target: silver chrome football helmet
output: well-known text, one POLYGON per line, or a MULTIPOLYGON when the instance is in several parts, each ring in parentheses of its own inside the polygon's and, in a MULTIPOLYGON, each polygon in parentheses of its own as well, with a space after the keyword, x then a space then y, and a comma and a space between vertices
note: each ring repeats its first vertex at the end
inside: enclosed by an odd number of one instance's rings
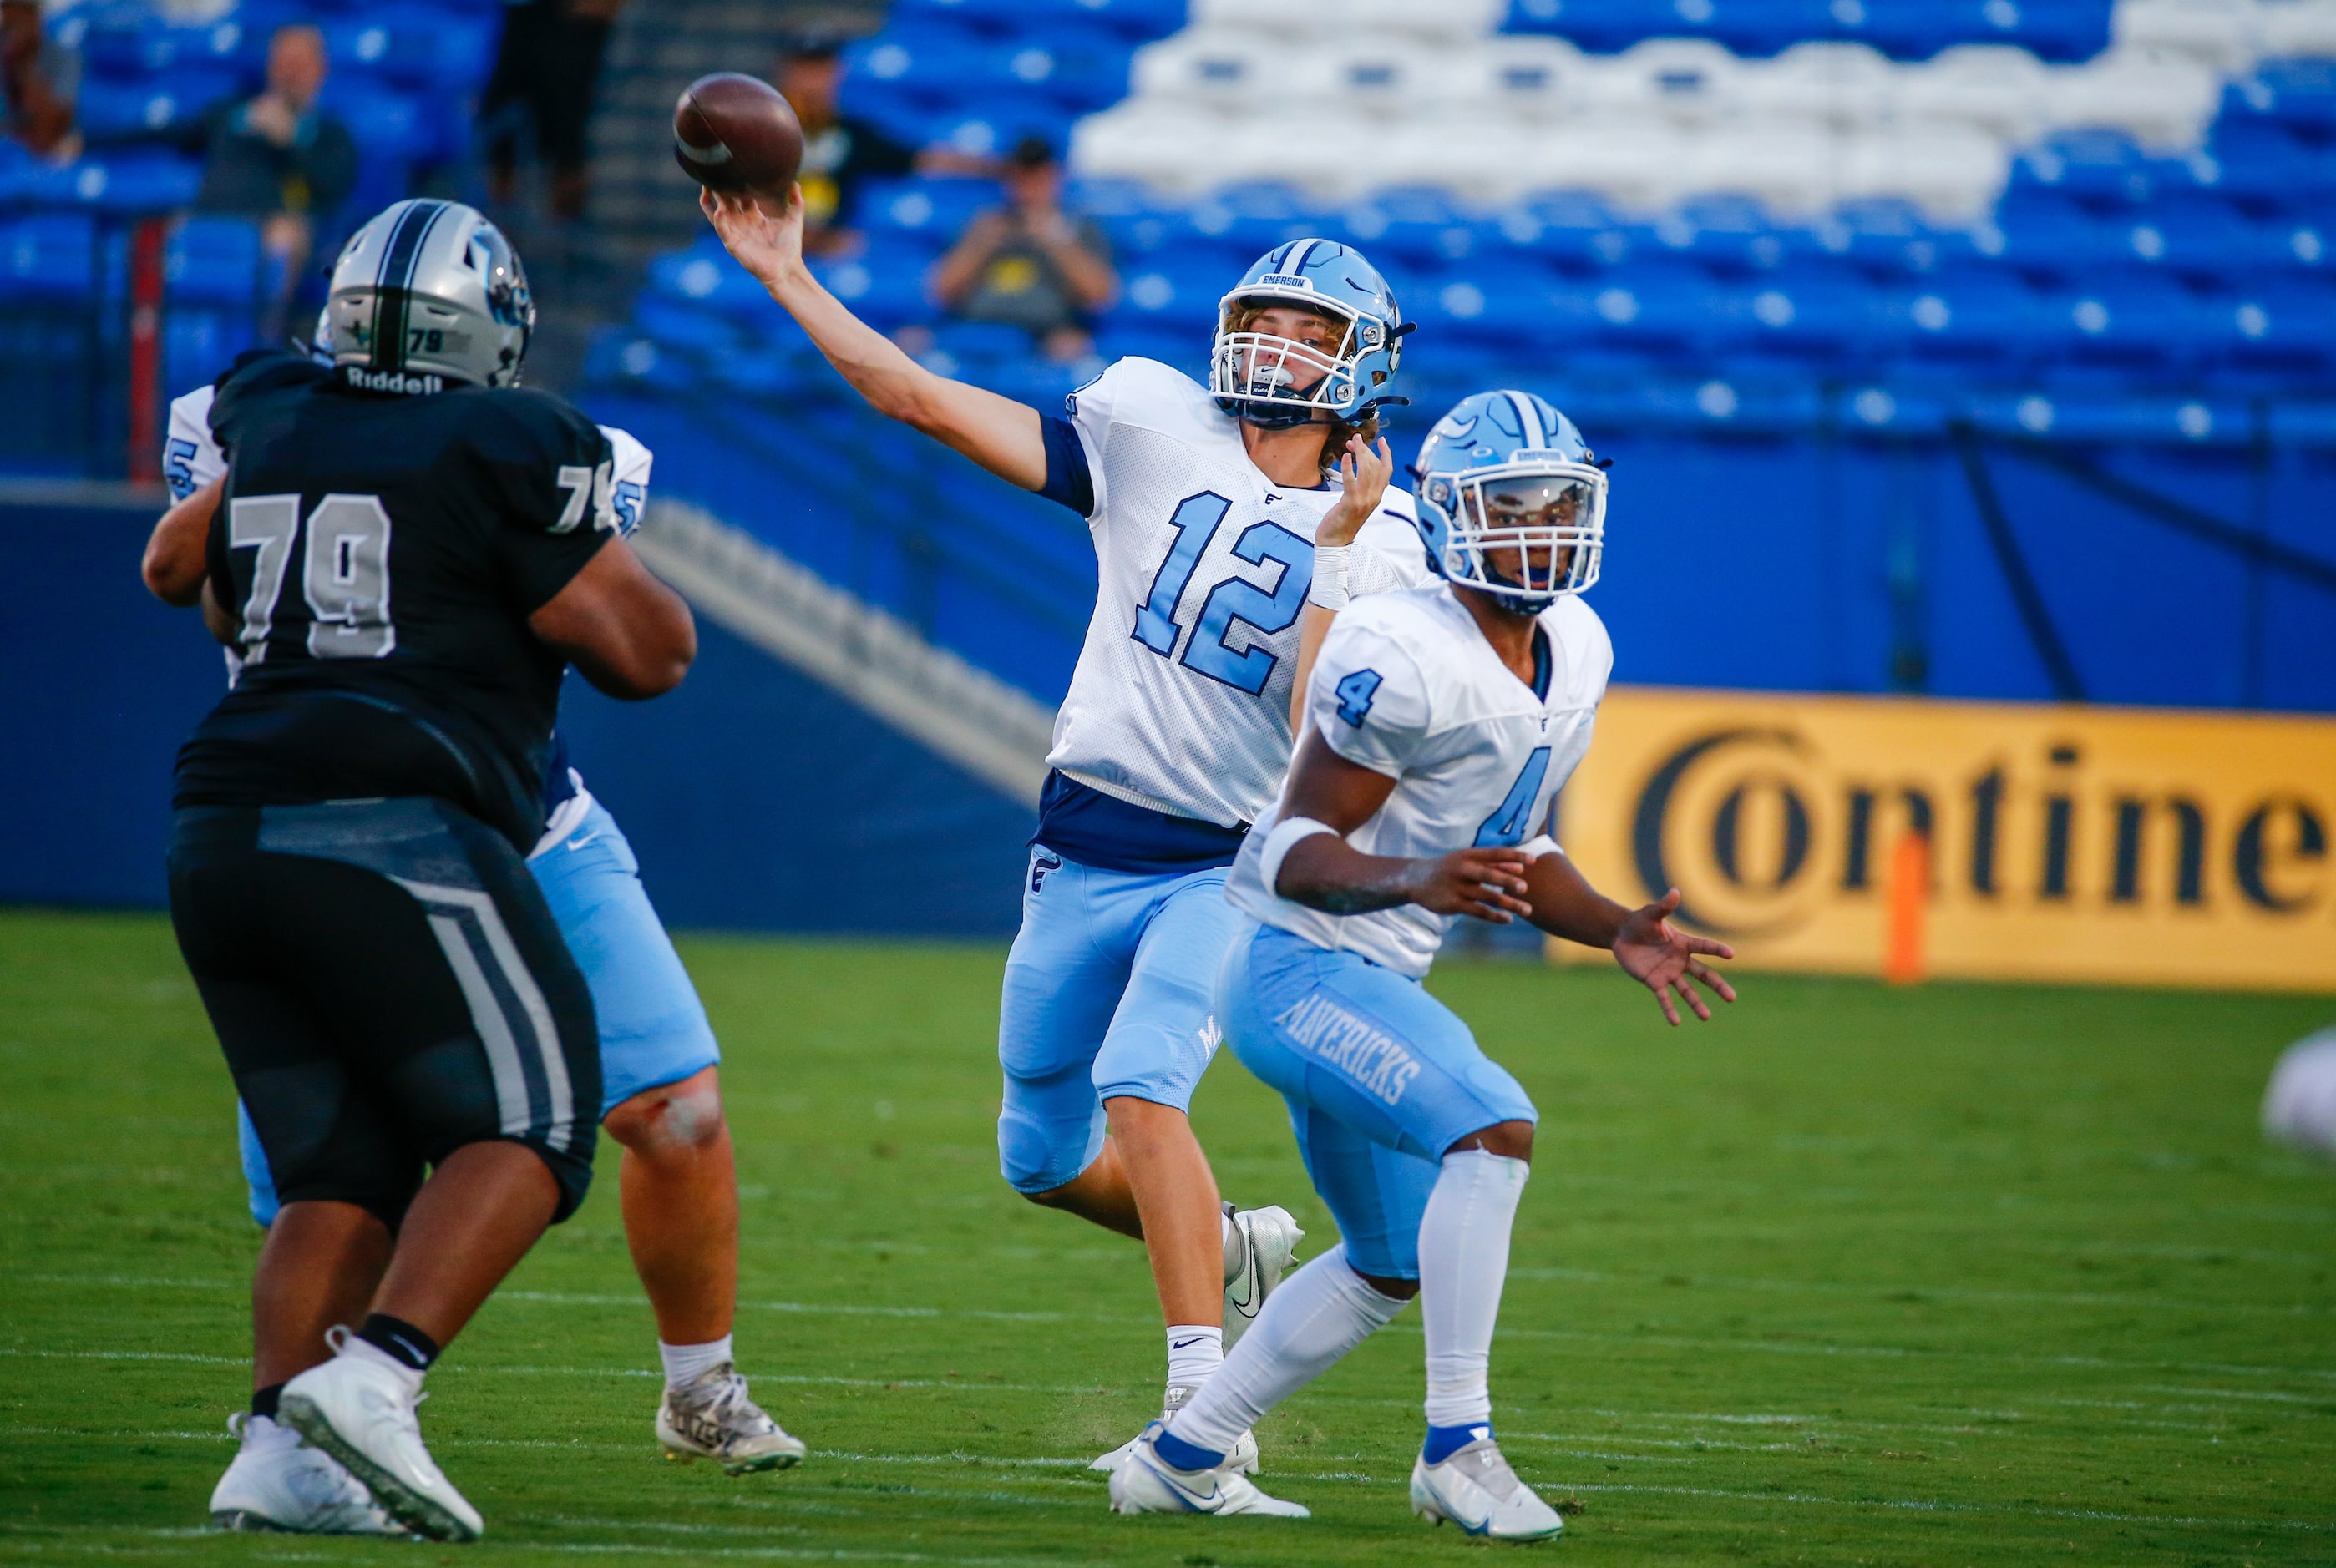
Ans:
POLYGON ((373 218, 347 241, 333 270, 327 308, 334 363, 350 369, 351 380, 374 391, 434 392, 451 381, 497 388, 516 385, 536 315, 523 266, 502 233, 474 208, 460 203, 418 198, 397 202, 373 218))

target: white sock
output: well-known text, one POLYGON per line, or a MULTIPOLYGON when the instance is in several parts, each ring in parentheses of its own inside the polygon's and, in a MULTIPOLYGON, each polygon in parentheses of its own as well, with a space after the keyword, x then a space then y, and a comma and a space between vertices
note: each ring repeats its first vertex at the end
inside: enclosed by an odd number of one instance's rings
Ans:
POLYGON ((375 1345, 351 1332, 341 1343, 336 1352, 339 1356, 366 1360, 373 1364, 392 1370, 410 1393, 419 1392, 425 1374, 391 1355, 375 1345))
POLYGON ((1197 1386, 1207 1381, 1223 1364, 1222 1329, 1215 1325, 1170 1325, 1166 1330, 1168 1386, 1197 1386))
POLYGON ((1421 1221, 1419 1242, 1422 1308, 1426 1352, 1426 1418, 1432 1428, 1489 1422, 1488 1360, 1506 1272, 1514 1218, 1529 1173, 1528 1163, 1475 1148, 1446 1155, 1421 1221))
POLYGON ((1222 1367, 1170 1421, 1173 1436, 1200 1448, 1223 1454, 1270 1408, 1322 1373, 1392 1318, 1406 1304, 1374 1291, 1348 1263, 1342 1244, 1308 1263, 1270 1295, 1257 1319, 1225 1360, 1222 1367))
POLYGON ((658 1347, 665 1371, 667 1389, 671 1389, 681 1388, 708 1369, 734 1360, 732 1335, 725 1335, 718 1340, 695 1345, 672 1345, 660 1341, 658 1347))

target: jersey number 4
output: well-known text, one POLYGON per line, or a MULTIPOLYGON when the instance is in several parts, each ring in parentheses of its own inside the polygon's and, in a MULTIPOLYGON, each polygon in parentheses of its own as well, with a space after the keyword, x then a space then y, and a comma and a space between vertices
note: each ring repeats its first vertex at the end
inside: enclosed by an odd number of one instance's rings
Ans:
POLYGON ((1532 751, 1501 803, 1479 828, 1473 847, 1513 847, 1524 841, 1531 825, 1531 810, 1538 799, 1550 760, 1550 747, 1540 747, 1532 751))
POLYGON ((238 497, 229 503, 229 542, 230 548, 255 548, 251 585, 243 607, 239 638, 247 663, 264 662, 285 581, 297 546, 305 532, 302 586, 310 617, 306 644, 312 658, 385 658, 395 646, 395 629, 390 619, 390 518, 377 496, 327 494, 302 520, 299 495, 238 497))
MULTIPOLYGON (((1313 545, 1277 524, 1260 521, 1244 529, 1231 547, 1233 557, 1257 566, 1271 561, 1284 568, 1271 592, 1237 575, 1219 581, 1208 591, 1180 663, 1201 674, 1252 695, 1261 692, 1278 663, 1277 656, 1256 645, 1236 652, 1225 641, 1238 623, 1266 637, 1285 631, 1297 621, 1310 586, 1313 545)), ((1174 535, 1145 601, 1136 608, 1133 637, 1163 658, 1173 658, 1183 630, 1175 615, 1201 561, 1224 525, 1232 504, 1223 497, 1206 490, 1180 501, 1170 520, 1174 535)))

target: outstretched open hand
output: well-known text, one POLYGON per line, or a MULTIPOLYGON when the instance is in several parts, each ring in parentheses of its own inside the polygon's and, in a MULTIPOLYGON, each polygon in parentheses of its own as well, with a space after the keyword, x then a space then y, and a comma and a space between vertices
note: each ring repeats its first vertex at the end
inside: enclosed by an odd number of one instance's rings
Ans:
POLYGON ((1700 1020, 1710 1021, 1711 1010, 1691 982, 1706 984, 1724 1002, 1734 1002, 1737 994, 1725 978, 1701 961, 1702 956, 1733 959, 1733 950, 1723 944, 1681 933, 1669 923, 1682 900, 1679 890, 1672 887, 1662 899, 1631 913, 1624 921, 1612 944, 1612 953, 1619 966, 1654 992, 1668 1021, 1676 1027, 1680 1021, 1673 993, 1700 1020))
POLYGON ((787 272, 802 267, 804 203, 800 185, 791 186, 783 207, 774 213, 766 198, 701 189, 699 204, 728 251, 750 275, 769 286, 787 272))

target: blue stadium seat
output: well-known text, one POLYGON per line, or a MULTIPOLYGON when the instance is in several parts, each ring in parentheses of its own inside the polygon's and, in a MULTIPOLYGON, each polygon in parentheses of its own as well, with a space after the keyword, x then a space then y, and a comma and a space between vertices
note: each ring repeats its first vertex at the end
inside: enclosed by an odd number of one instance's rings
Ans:
POLYGON ((2220 173, 2219 188, 2230 196, 2282 208, 2315 202, 2336 190, 2336 158, 2327 150, 2297 138, 2285 128, 2265 120, 2234 120, 2227 116, 2217 121, 2210 136, 2209 150, 2220 173))
POLYGON ((1716 195, 1691 198, 1644 231, 1640 248, 1657 247, 1731 273, 1752 273, 1775 267, 1784 260, 1787 247, 1762 202, 1748 196, 1716 195))
POLYGON ((632 317, 636 328, 667 350, 704 357, 733 353, 743 346, 738 320, 697 302, 651 295, 638 302, 632 317))
POLYGON ((1412 186, 1386 188, 1342 215, 1342 233, 1351 236, 1375 262, 1385 260, 1416 271, 1467 263, 1486 244, 1488 226, 1455 203, 1448 192, 1431 187, 1412 186))
POLYGON ((238 93, 242 80, 234 71, 214 68, 173 69, 136 83, 93 76, 83 83, 76 105, 78 125, 92 146, 183 133, 215 105, 238 93))
POLYGON ((420 101, 377 80, 357 75, 345 77, 336 73, 327 81, 322 95, 323 105, 342 119, 367 160, 405 166, 436 150, 436 129, 425 121, 420 101))
POLYGON ((1223 243, 1246 264, 1287 240, 1332 233, 1339 225, 1337 215, 1325 211, 1297 188, 1276 181, 1246 181, 1223 186, 1192 209, 1191 220, 1196 231, 1223 243))
POLYGON ((82 15, 84 22, 76 37, 61 37, 59 42, 78 46, 92 73, 132 82, 164 71, 190 68, 226 69, 256 84, 268 40, 265 31, 248 25, 242 16, 231 15, 209 24, 175 25, 143 5, 120 5, 82 15))
POLYGON ((926 25, 937 20, 1001 35, 1025 31, 1052 34, 1068 24, 1106 28, 1133 42, 1163 36, 1186 24, 1185 0, 898 0, 891 11, 897 25, 926 25))
POLYGON ((180 221, 169 237, 163 257, 167 296, 174 306, 181 303, 239 307, 248 314, 280 284, 279 266, 263 252, 258 223, 246 218, 196 214, 180 221))
POLYGON ((2173 366, 2186 364, 2205 347, 2214 330, 2200 297, 2164 274, 2125 271, 2108 274, 2049 298, 2045 311, 2059 352, 2075 362, 2173 366))
POLYGON ((992 181, 967 178, 939 177, 905 179, 873 185, 859 198, 855 218, 877 244, 891 240, 909 242, 932 254, 951 246, 978 211, 1000 202, 999 188, 992 181))
POLYGON ((2051 330, 2038 296, 2021 279, 2007 271, 1954 268, 1906 286, 1889 301, 1888 318, 1894 339, 1915 359, 2001 366, 2027 363, 2047 349, 2051 330))
POLYGON ((1631 250, 1630 233, 1623 218, 1599 195, 1576 189, 1539 192, 1497 216, 1497 231, 1511 247, 1571 266, 1611 266, 1625 261, 1631 250))
POLYGON ((2272 277, 2209 308, 2217 353, 2228 363, 2244 369, 2321 372, 2336 364, 2336 288, 2325 280, 2272 277))
POLYGON ((2122 226, 2130 260, 2158 265, 2195 276, 2233 276, 2286 264, 2293 250, 2291 232, 2249 219, 2228 201, 2205 192, 2193 191, 2175 195, 2162 195, 2122 226))
POLYGON ((238 354, 257 343, 253 315, 248 308, 241 311, 173 309, 167 314, 162 329, 163 376, 165 387, 179 389, 204 384, 214 380, 238 354))
POLYGON ((1150 257, 1144 266, 1123 273, 1121 298, 1110 315, 1111 324, 1134 329, 1212 332, 1217 317, 1219 301, 1237 277, 1210 256, 1171 251, 1150 257))
POLYGON ((102 286, 95 227, 91 218, 81 214, 44 213, 18 218, 0 227, 0 303, 84 301, 95 295, 102 286))
POLYGON ((2106 222, 2087 207, 2049 187, 2015 187, 2000 204, 1993 221, 2003 240, 2000 257, 2005 263, 2035 276, 2064 277, 2132 256, 2127 225, 2106 222))
POLYGON ((2262 61, 2252 77, 2226 87, 2221 108, 2221 120, 2234 124, 2260 120, 2323 141, 2336 133, 2336 62, 2310 59, 2262 61))
POLYGON ((934 310, 925 293, 925 270, 920 258, 899 255, 882 256, 872 252, 866 256, 814 265, 813 270, 832 293, 872 325, 885 331, 929 318, 934 310))
POLYGON ((1724 329, 1728 345, 1766 354, 1831 362, 1854 358, 1871 344, 1884 321, 1884 296, 1860 272, 1845 265, 1801 264, 1752 280, 1729 292, 1724 329))
POLYGON ((2044 187, 2070 198, 2104 205, 2137 204, 2148 198, 2153 190, 2153 163, 2125 133, 2112 131, 2086 131, 2062 133, 2024 151, 2013 165, 2009 197, 2016 197, 2028 188, 2044 187))

